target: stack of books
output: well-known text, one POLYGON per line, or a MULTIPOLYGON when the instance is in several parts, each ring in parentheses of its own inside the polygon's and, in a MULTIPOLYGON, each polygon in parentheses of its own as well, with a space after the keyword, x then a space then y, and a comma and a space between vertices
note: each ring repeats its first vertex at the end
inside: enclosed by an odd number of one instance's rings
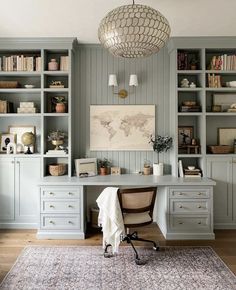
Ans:
POLYGON ((178 52, 177 61, 178 70, 187 70, 188 68, 188 54, 185 52, 178 52))
POLYGON ((224 55, 213 56, 211 60, 209 69, 212 70, 236 70, 236 55, 232 55, 222 54, 224 55))
POLYGON ((182 112, 200 112, 201 110, 201 106, 197 105, 181 105, 179 109, 181 113, 182 112))
POLYGON ((45 153, 48 155, 57 156, 63 156, 67 154, 66 151, 62 150, 49 150, 45 153))
POLYGON ((34 71, 41 71, 41 57, 39 56, 32 56, 16 55, 13 55, 9 56, 4 56, 0 57, 0 71, 29 71, 27 72, 34 71))
POLYGON ((186 168, 184 170, 184 177, 187 178, 200 178, 202 177, 201 170, 197 168, 190 170, 186 168))
POLYGON ((61 56, 60 59, 60 70, 63 71, 68 71, 69 69, 69 57, 67 56, 61 56))
POLYGON ((33 114, 36 113, 36 109, 34 103, 35 102, 20 102, 20 107, 17 108, 17 113, 26 113, 30 114, 29 113, 33 114))
POLYGON ((220 88, 222 87, 221 82, 221 76, 219 75, 211 74, 213 75, 209 74, 208 75, 208 84, 209 88, 220 88))

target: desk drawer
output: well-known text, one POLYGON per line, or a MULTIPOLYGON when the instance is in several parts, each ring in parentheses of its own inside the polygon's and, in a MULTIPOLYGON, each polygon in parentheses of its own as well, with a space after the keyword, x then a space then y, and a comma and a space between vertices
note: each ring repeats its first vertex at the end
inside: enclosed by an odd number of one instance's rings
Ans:
POLYGON ((54 215, 41 215, 41 228, 44 229, 58 229, 65 230, 76 229, 80 229, 81 227, 81 223, 80 216, 79 214, 77 215, 63 215, 58 216, 54 215))
POLYGON ((210 204, 209 199, 188 199, 190 200, 182 199, 184 200, 176 199, 170 199, 170 213, 172 214, 187 213, 197 213, 195 214, 202 213, 206 213, 204 214, 210 213, 210 204))
POLYGON ((81 192, 79 187, 53 187, 49 188, 42 188, 41 191, 41 198, 46 198, 55 199, 59 198, 59 199, 63 198, 70 199, 80 198, 80 196, 81 192))
POLYGON ((200 216, 183 216, 171 215, 170 218, 170 226, 171 230, 176 230, 181 232, 185 232, 187 231, 191 232, 198 231, 208 231, 210 228, 210 215, 200 216))
POLYGON ((210 194, 209 189, 204 188, 194 189, 184 188, 178 189, 170 188, 170 198, 209 198, 210 194))
POLYGON ((80 213, 80 199, 74 200, 61 200, 57 199, 51 200, 47 199, 43 199, 41 202, 41 213, 80 213))

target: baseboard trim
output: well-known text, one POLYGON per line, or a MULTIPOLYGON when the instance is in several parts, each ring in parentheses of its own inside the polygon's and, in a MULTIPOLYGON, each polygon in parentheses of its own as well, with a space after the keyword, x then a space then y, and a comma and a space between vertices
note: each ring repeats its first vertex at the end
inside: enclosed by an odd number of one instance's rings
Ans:
POLYGON ((215 234, 213 233, 167 233, 165 236, 166 240, 214 240, 215 238, 215 234))
POLYGON ((214 224, 214 229, 220 229, 224 230, 231 229, 236 229, 236 224, 214 224))
POLYGON ((71 239, 85 239, 85 234, 83 233, 65 232, 61 231, 54 231, 56 232, 48 231, 43 231, 39 230, 36 235, 37 239, 71 239))
POLYGON ((36 223, 29 224, 27 223, 0 223, 0 229, 38 229, 38 224, 36 223))

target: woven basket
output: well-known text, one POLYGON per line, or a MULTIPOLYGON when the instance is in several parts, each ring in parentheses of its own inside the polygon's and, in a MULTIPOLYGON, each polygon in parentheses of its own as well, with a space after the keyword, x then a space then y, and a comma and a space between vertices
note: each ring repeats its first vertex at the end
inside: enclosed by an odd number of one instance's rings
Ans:
POLYGON ((55 176, 60 176, 65 174, 66 172, 66 164, 62 164, 64 163, 60 164, 53 164, 49 165, 49 171, 50 175, 55 176))
POLYGON ((208 146, 208 150, 209 148, 210 153, 217 154, 226 154, 233 153, 233 147, 229 145, 216 145, 212 146, 208 146))
POLYGON ((0 81, 0 88, 18 88, 19 86, 19 82, 17 81, 0 81))

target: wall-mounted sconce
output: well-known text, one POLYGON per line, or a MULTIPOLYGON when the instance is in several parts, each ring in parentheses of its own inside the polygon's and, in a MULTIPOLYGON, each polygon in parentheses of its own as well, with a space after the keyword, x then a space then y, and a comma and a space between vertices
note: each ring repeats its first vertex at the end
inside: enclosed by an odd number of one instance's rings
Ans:
MULTIPOLYGON (((116 74, 111 74, 110 73, 109 78, 108 86, 111 86, 113 91, 113 94, 117 94, 120 98, 125 98, 129 95, 128 94, 127 90, 123 89, 122 89, 117 92, 114 91, 114 87, 116 87, 118 86, 116 74)), ((134 87, 138 86, 138 80, 137 75, 133 74, 131 76, 130 74, 129 86, 134 87)))

